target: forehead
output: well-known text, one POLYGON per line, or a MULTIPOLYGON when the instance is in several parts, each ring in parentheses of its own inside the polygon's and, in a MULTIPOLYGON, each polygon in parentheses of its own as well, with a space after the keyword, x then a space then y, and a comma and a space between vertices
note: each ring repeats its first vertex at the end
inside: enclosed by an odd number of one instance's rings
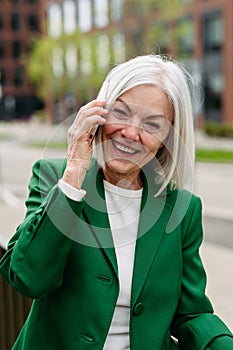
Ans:
POLYGON ((119 96, 119 99, 125 103, 138 108, 143 107, 143 109, 151 111, 158 115, 163 115, 172 122, 173 118, 173 106, 170 100, 164 91, 159 86, 151 85, 140 85, 135 87, 128 90, 119 96))

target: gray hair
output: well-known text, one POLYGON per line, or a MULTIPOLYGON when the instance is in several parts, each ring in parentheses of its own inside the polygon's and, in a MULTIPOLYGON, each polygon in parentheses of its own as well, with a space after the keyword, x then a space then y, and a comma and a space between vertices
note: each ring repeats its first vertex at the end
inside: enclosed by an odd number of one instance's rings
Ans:
MULTIPOLYGON (((157 183, 160 183, 160 188, 156 195, 162 192, 168 185, 172 185, 172 189, 189 187, 193 176, 195 156, 194 123, 194 110, 195 96, 199 96, 194 93, 196 86, 190 74, 179 64, 170 60, 165 56, 150 54, 136 57, 116 66, 109 72, 100 89, 97 99, 102 100, 106 99, 107 103, 114 103, 120 95, 132 88, 137 86, 146 84, 158 86, 164 91, 173 105, 174 113, 174 121, 169 135, 163 147, 158 151, 154 168, 156 174, 155 179, 157 183)), ((104 166, 103 152, 97 147, 94 154, 100 166, 104 166)), ((101 126, 97 134, 97 143, 101 142, 101 126)))

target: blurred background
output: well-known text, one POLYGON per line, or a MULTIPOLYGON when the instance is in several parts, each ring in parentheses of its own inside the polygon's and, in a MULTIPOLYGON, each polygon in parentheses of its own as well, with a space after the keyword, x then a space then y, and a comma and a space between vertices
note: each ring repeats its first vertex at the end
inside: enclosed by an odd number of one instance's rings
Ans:
MULTIPOLYGON (((31 167, 37 158, 62 157, 66 156, 66 137, 67 129, 72 120, 71 115, 83 104, 95 97, 106 74, 113 66, 137 55, 150 53, 161 54, 170 59, 177 60, 183 64, 201 87, 203 94, 203 102, 198 111, 195 122, 197 152, 193 192, 201 197, 203 205, 204 240, 201 253, 207 273, 207 291, 212 301, 216 313, 233 329, 233 279, 230 275, 230 270, 233 264, 233 61, 233 0, 60 0, 0 0, 0 221, 0 256, 4 253, 9 239, 24 216, 25 210, 24 202, 27 196, 27 186, 31 173, 31 167)), ((14 291, 0 276, 0 350, 10 349, 27 315, 31 302, 14 291)))
POLYGON ((1 90, 0 120, 26 120, 36 117, 50 123, 59 123, 77 107, 95 96, 106 73, 114 65, 139 54, 152 53, 159 53, 170 56, 182 62, 202 87, 204 92, 205 100, 198 117, 198 126, 221 130, 224 124, 227 131, 232 133, 233 113, 233 43, 232 39, 233 29, 233 2, 228 0, 80 0, 1 0, 0 25, 0 58, 1 90))

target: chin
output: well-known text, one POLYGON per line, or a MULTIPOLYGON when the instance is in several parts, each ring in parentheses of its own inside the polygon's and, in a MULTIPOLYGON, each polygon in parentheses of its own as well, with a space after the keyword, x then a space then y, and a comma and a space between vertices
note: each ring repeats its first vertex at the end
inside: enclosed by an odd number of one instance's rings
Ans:
POLYGON ((113 171, 119 173, 125 174, 131 172, 129 171, 134 171, 140 169, 136 164, 126 159, 113 159, 111 160, 106 162, 106 166, 113 171))

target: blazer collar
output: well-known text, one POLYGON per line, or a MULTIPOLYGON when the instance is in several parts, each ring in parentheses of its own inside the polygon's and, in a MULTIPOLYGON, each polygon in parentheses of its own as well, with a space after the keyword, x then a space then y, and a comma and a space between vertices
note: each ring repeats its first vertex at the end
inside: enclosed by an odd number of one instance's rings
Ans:
POLYGON ((154 196, 158 189, 157 185, 155 183, 154 179, 155 173, 149 168, 144 168, 143 177, 143 183, 144 187, 141 208, 136 246, 135 251, 134 269, 132 285, 132 291, 131 304, 134 305, 142 289, 154 259, 158 251, 166 230, 167 223, 171 214, 172 208, 169 202, 171 191, 166 189, 157 197, 154 196))
POLYGON ((107 258, 110 262, 117 277, 118 273, 117 263, 113 240, 108 217, 103 182, 103 174, 96 161, 94 161, 88 171, 83 184, 82 188, 86 190, 87 193, 84 199, 83 213, 84 217, 88 224, 95 238, 96 242, 95 247, 99 247, 103 252, 107 258))
MULTIPOLYGON (((136 246, 134 268, 134 273, 132 291, 132 302, 134 303, 142 288, 153 260, 158 250, 164 234, 171 210, 171 205, 167 202, 170 192, 163 191, 159 197, 153 197, 157 189, 154 180, 154 175, 152 170, 145 168, 142 175, 143 183, 143 192, 137 239, 136 246)), ((103 175, 102 171, 98 166, 95 161, 88 171, 82 188, 88 191, 84 201, 83 213, 97 242, 97 246, 101 248, 111 264, 116 275, 118 275, 117 268, 117 263, 113 241, 107 212, 103 182, 103 175)))

